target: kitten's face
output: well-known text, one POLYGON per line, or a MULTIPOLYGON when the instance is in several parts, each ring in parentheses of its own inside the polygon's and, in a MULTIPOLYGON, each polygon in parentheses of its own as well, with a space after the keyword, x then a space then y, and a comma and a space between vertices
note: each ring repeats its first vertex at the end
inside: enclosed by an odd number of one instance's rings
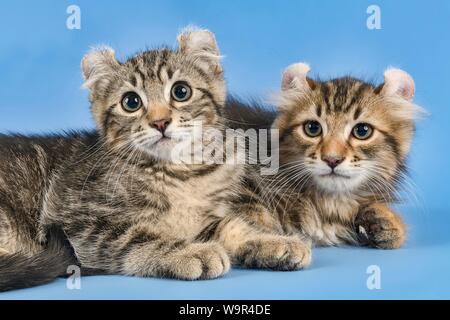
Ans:
POLYGON ((350 78, 343 78, 326 82, 314 82, 305 76, 304 82, 291 86, 292 79, 284 79, 289 83, 282 95, 283 104, 274 127, 280 128, 280 158, 283 163, 298 163, 299 171, 321 190, 333 193, 347 193, 362 189, 375 193, 395 184, 409 150, 414 128, 413 116, 414 108, 409 101, 414 91, 413 82, 406 82, 392 92, 393 83, 387 80, 384 86, 376 88, 364 82, 350 78), (404 97, 393 94, 397 89, 402 91, 404 97))
POLYGON ((213 35, 204 29, 184 32, 179 38, 179 47, 176 51, 165 49, 142 52, 123 63, 117 62, 111 49, 95 51, 84 58, 83 67, 87 85, 91 90, 92 111, 98 127, 109 143, 119 149, 127 149, 129 153, 137 149, 148 154, 157 159, 168 161, 173 160, 175 150, 191 146, 194 131, 199 123, 204 127, 219 127, 221 121, 220 114, 226 96, 222 70, 219 61, 219 52, 213 35))

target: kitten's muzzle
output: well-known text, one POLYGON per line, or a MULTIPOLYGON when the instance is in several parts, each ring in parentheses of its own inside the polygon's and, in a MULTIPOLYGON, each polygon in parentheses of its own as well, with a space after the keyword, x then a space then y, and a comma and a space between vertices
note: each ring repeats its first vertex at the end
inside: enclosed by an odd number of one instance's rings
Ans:
POLYGON ((161 132, 163 135, 164 137, 164 134, 167 128, 172 121, 172 119, 170 118, 166 118, 164 119, 160 119, 153 121, 150 123, 151 127, 161 132))

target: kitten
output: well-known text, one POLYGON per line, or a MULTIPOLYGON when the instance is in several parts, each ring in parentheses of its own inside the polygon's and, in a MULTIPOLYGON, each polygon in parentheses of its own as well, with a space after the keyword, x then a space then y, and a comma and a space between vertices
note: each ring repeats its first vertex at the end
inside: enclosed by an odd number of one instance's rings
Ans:
POLYGON ((213 34, 206 30, 188 29, 178 37, 179 47, 175 51, 167 48, 143 52, 122 63, 117 60, 112 49, 104 48, 92 51, 81 62, 86 85, 90 92, 91 110, 98 129, 93 132, 77 132, 51 136, 0 136, 0 291, 45 282, 64 273, 67 265, 79 261, 82 267, 109 273, 142 276, 157 276, 191 280, 216 278, 227 272, 231 263, 249 267, 294 270, 302 268, 310 263, 310 245, 297 237, 283 235, 279 230, 260 225, 249 217, 254 214, 271 215, 269 211, 256 201, 249 201, 245 182, 246 165, 205 163, 193 164, 172 162, 173 151, 181 145, 185 150, 193 143, 185 137, 191 136, 195 122, 201 121, 203 126, 223 131, 226 124, 222 114, 225 102, 226 92, 218 48, 213 34))
MULTIPOLYGON (((253 176, 257 186, 254 191, 259 200, 279 213, 279 222, 286 234, 302 233, 318 245, 358 244, 387 249, 398 248, 405 242, 406 229, 401 217, 389 207, 397 198, 397 189, 405 174, 405 164, 415 128, 414 119, 423 111, 412 103, 414 92, 414 80, 405 72, 398 69, 386 70, 384 84, 376 86, 348 76, 328 81, 318 81, 307 77, 309 66, 302 64, 294 64, 287 68, 283 75, 282 88, 278 101, 278 112, 275 116, 270 110, 265 112, 267 117, 274 120, 272 128, 279 130, 279 156, 280 165, 278 173, 271 177, 253 176)), ((261 122, 261 107, 255 116, 248 111, 239 113, 250 107, 231 101, 230 117, 239 122, 253 123, 253 128, 267 128, 267 120, 261 122)))

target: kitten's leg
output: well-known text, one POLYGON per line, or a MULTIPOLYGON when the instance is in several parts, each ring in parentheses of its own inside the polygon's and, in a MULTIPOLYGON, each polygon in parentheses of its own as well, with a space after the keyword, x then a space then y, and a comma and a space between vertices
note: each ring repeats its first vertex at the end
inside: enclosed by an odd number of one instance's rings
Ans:
POLYGON ((311 248, 310 244, 303 241, 298 237, 294 236, 286 236, 264 232, 253 226, 242 218, 235 217, 223 220, 217 227, 215 234, 215 238, 223 245, 230 255, 233 264, 251 268, 266 268, 276 270, 285 270, 285 271, 302 269, 310 264, 311 260, 311 248))
POLYGON ((229 257, 223 247, 214 242, 200 243, 193 243, 169 237, 149 227, 131 227, 127 229, 117 225, 117 227, 95 235, 96 239, 86 246, 86 239, 70 239, 75 249, 77 255, 83 267, 103 270, 107 273, 115 273, 139 276, 156 276, 190 280, 216 278, 226 273, 230 267, 229 257), (118 235, 117 230, 125 230, 118 235))
POLYGON ((395 213, 385 205, 381 204, 372 204, 372 205, 362 208, 358 214, 355 221, 356 230, 361 244, 367 245, 378 248, 387 249, 393 249, 401 247, 405 240, 406 236, 406 228, 399 215, 395 213))

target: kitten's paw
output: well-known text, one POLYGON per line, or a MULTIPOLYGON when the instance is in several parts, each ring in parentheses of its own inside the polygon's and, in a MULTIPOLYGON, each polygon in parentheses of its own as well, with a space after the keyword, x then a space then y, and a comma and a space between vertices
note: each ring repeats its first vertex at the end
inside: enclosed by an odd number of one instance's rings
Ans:
POLYGON ((265 268, 274 270, 289 271, 302 269, 310 264, 311 260, 311 249, 310 245, 305 243, 296 237, 278 236, 264 236, 259 239, 246 242, 238 251, 236 257, 237 263, 244 266, 252 268, 265 268))
POLYGON ((176 260, 172 266, 172 272, 175 278, 186 280, 213 279, 221 276, 228 272, 230 268, 230 260, 224 248, 220 245, 216 243, 194 243, 189 245, 176 254, 176 260))
POLYGON ((398 215, 397 215, 385 206, 377 204, 364 208, 359 212, 355 221, 356 230, 358 235, 358 238, 361 244, 383 249, 395 249, 401 247, 405 241, 406 235, 405 226, 398 215))

